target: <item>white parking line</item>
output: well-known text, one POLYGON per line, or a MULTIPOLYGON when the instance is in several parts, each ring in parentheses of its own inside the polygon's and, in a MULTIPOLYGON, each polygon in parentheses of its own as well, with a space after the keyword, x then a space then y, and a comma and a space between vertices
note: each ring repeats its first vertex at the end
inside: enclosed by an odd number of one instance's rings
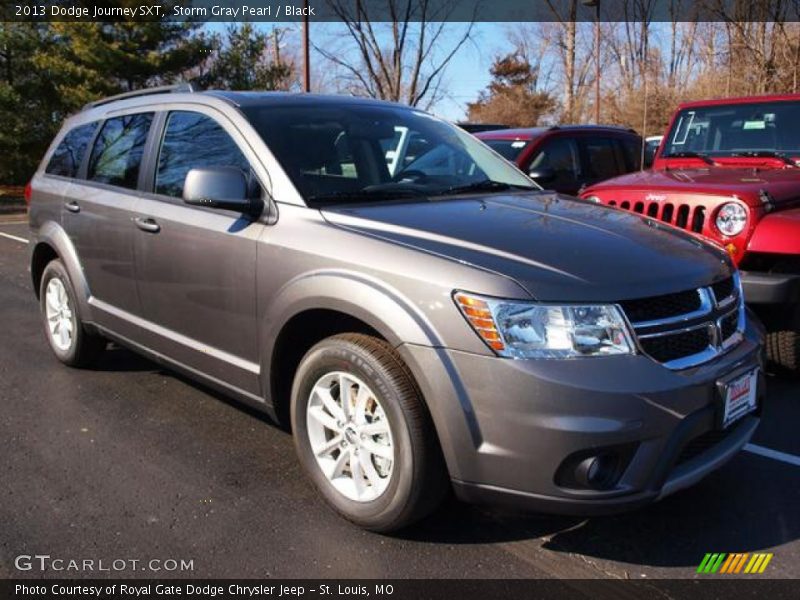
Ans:
POLYGON ((4 237, 18 242, 28 244, 29 240, 20 237, 5 233, 1 232, 0 233, 0 237, 4 237))
POLYGON ((744 450, 752 453, 796 466, 800 466, 800 456, 797 456, 782 452, 773 450, 762 446, 747 443, 744 447, 744 450))

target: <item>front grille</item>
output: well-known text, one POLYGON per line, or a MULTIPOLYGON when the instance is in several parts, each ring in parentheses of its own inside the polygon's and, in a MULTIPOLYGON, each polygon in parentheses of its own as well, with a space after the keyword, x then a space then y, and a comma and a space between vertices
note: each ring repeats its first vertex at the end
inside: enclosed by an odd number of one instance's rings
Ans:
POLYGON ((721 331, 721 338, 723 341, 727 340, 737 332, 739 315, 737 310, 721 320, 720 333, 721 331))
POLYGON ((699 310, 701 305, 701 299, 697 290, 688 290, 688 291, 648 298, 625 301, 620 303, 630 321, 634 323, 674 317, 699 310))
POLYGON ((731 277, 716 283, 711 286, 714 293, 715 298, 718 303, 721 303, 725 300, 731 297, 734 293, 735 286, 734 285, 734 279, 731 277))
POLYGON ((632 326, 640 350, 655 360, 672 369, 683 369, 699 365, 729 350, 741 341, 739 326, 743 300, 737 292, 739 288, 738 274, 709 286, 670 294, 622 301, 619 305, 632 326))
POLYGON ((607 204, 644 215, 695 233, 702 233, 705 223, 707 210, 705 206, 693 206, 686 204, 676 204, 651 201, 639 201, 635 202, 610 200, 607 204))
POLYGON ((653 337, 640 339, 642 349, 655 360, 665 363, 700 353, 708 349, 712 342, 708 328, 702 327, 692 330, 653 337))
POLYGON ((675 462, 675 466, 682 464, 706 452, 727 438, 736 428, 734 427, 724 430, 711 430, 692 439, 682 448, 681 452, 675 462))

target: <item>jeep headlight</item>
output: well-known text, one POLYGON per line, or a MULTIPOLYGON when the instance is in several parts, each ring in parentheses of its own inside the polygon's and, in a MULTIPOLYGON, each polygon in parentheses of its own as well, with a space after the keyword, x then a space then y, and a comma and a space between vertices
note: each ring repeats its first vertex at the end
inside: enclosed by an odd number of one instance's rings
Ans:
POLYGON ((729 202, 722 205, 717 213, 716 220, 716 225, 720 232, 727 236, 733 236, 737 235, 743 231, 745 227, 747 219, 747 212, 739 203, 729 202))
POLYGON ((632 354, 634 348, 628 328, 617 306, 600 304, 557 305, 488 298, 462 292, 455 292, 454 300, 468 322, 485 343, 500 356, 514 358, 556 359, 627 354, 632 354))

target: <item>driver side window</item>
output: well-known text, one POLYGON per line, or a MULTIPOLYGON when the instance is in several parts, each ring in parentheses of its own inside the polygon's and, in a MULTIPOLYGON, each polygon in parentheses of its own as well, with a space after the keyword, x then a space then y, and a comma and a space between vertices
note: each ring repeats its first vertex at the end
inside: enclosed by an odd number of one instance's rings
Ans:
POLYGON ((552 169, 556 176, 547 186, 556 189, 567 187, 579 178, 579 151, 575 141, 567 138, 555 138, 545 143, 532 160, 529 170, 552 169))
POLYGON ((250 178, 250 164, 230 135, 213 119, 203 114, 185 111, 177 111, 169 114, 159 154, 155 185, 155 193, 177 198, 182 197, 186 176, 191 169, 207 167, 235 167, 241 169, 246 176, 250 178))

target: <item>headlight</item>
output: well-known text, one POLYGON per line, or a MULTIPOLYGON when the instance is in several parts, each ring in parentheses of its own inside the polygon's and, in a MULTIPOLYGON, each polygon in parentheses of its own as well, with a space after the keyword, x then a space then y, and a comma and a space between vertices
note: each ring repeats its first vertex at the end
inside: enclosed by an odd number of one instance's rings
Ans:
POLYGON ((724 235, 731 236, 737 235, 743 231, 747 220, 747 214, 745 209, 738 203, 730 202, 723 205, 719 210, 716 217, 716 226, 724 235))
POLYGON ((579 357, 633 354, 633 344, 625 322, 617 308, 612 305, 554 305, 492 299, 460 292, 453 295, 457 305, 469 323, 487 345, 501 356, 515 358, 548 358, 557 359, 579 357))

